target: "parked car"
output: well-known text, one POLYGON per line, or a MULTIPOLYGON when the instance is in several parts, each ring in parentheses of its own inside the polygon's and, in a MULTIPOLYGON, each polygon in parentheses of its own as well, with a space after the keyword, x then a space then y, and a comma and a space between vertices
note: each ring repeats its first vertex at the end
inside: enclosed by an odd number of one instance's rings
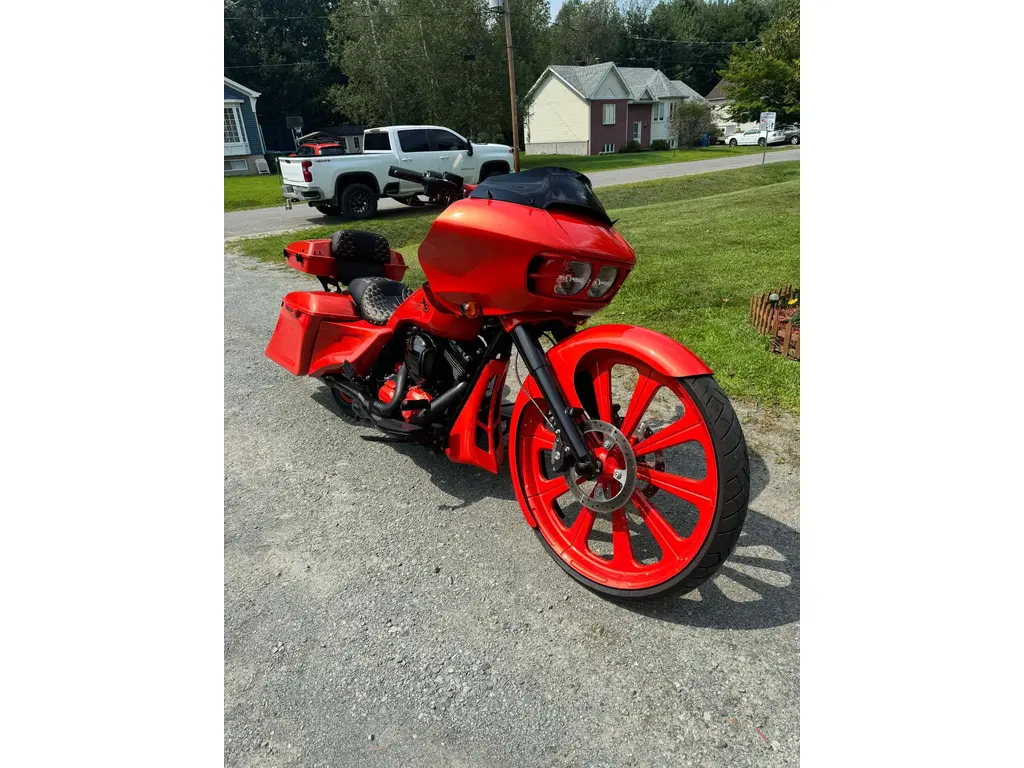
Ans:
POLYGON ((800 144, 800 132, 799 125, 791 125, 781 126, 780 130, 784 133, 784 143, 795 145, 800 144))
POLYGON ((760 146, 782 143, 785 141, 785 135, 781 130, 765 131, 754 128, 743 132, 730 135, 727 139, 727 143, 732 146, 756 145, 760 146))
POLYGON ((425 192, 423 185, 389 176, 389 167, 395 166, 423 173, 427 171, 455 173, 468 184, 475 184, 492 175, 507 173, 511 170, 512 148, 505 145, 470 142, 450 129, 439 126, 417 125, 401 125, 369 129, 363 133, 362 154, 284 158, 279 158, 283 182, 282 193, 288 206, 293 202, 304 202, 326 215, 341 215, 353 219, 368 219, 375 215, 380 197, 388 197, 410 205, 422 204, 418 196, 425 192))

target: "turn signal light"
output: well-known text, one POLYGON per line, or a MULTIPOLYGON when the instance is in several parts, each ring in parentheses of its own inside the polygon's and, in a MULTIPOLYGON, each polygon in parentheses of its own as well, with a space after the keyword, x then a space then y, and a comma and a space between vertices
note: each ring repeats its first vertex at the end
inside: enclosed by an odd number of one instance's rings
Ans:
POLYGON ((461 305, 460 308, 461 313, 466 317, 470 319, 477 318, 480 314, 480 307, 478 303, 474 302, 466 302, 461 305))

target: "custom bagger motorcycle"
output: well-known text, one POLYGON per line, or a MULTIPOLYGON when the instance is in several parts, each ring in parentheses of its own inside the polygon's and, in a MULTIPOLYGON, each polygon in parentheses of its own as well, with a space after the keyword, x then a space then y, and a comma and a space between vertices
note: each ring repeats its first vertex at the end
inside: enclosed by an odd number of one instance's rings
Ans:
POLYGON ((625 324, 578 328, 611 301, 636 264, 635 252, 615 229, 586 176, 564 168, 544 168, 492 177, 474 187, 453 174, 420 173, 392 166, 389 175, 423 184, 430 199, 448 204, 431 226, 417 256, 428 282, 413 291, 400 281, 407 268, 400 254, 375 233, 341 230, 328 239, 293 242, 283 253, 288 265, 319 278, 323 290, 289 293, 265 354, 294 375, 316 377, 330 388, 338 407, 381 431, 364 439, 419 442, 444 451, 451 460, 498 473, 507 447, 513 488, 526 520, 555 561, 574 579, 598 592, 622 598, 646 598, 692 590, 713 575, 735 547, 748 508, 749 472, 745 439, 730 403, 698 357, 667 335, 625 324), (501 402, 513 346, 528 373, 513 404, 501 402), (644 417, 656 396, 671 403, 671 414, 659 428, 644 417), (687 462, 677 468, 665 458, 675 448, 686 448, 687 462), (678 501, 687 515, 664 511, 678 501), (628 397, 612 394, 622 387, 633 390, 628 397))

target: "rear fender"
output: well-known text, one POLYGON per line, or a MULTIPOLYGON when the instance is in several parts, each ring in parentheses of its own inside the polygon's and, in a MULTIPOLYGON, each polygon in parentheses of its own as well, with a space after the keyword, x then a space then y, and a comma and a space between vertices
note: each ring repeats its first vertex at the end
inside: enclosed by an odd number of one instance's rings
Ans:
MULTIPOLYGON (((590 328, 572 336, 547 351, 547 359, 569 406, 578 408, 582 406, 576 393, 573 382, 578 364, 584 355, 596 349, 604 349, 628 354, 649 366, 663 375, 674 378, 708 375, 713 372, 699 357, 674 339, 653 330, 629 325, 604 325, 590 328)), ((536 528, 536 522, 528 510, 518 477, 517 456, 517 429, 523 409, 531 406, 530 397, 540 402, 542 396, 531 375, 525 381, 514 406, 509 435, 509 462, 516 496, 528 524, 536 528)))

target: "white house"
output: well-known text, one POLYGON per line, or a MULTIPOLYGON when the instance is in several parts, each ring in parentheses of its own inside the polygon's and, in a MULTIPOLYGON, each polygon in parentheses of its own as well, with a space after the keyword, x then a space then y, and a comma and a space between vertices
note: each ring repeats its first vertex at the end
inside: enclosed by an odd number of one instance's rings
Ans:
POLYGON ((742 132, 758 126, 758 122, 742 122, 733 120, 729 112, 729 101, 727 96, 730 83, 723 79, 718 82, 707 96, 706 100, 713 107, 713 117, 715 126, 722 129, 722 136, 728 136, 732 134, 742 132))
POLYGON ((682 81, 671 80, 659 70, 648 68, 618 67, 613 61, 589 66, 550 65, 525 96, 530 105, 524 118, 526 152, 532 154, 568 154, 593 155, 620 150, 627 142, 634 140, 646 149, 656 139, 668 140, 668 120, 673 104, 685 98, 704 99, 682 81))

